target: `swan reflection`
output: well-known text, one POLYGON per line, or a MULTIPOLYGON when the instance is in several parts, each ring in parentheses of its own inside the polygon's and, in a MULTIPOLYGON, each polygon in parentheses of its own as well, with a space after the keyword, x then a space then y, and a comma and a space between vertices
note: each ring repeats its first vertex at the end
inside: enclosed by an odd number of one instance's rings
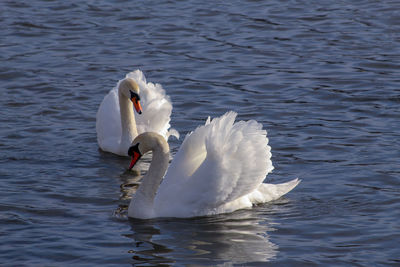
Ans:
POLYGON ((189 219, 164 219, 144 220, 130 219, 131 226, 133 234, 127 236, 133 239, 135 244, 129 252, 133 254, 133 259, 136 264, 202 264, 213 265, 226 263, 237 264, 264 262, 274 259, 278 252, 278 246, 269 241, 267 232, 275 230, 264 220, 260 220, 259 214, 253 210, 242 210, 234 213, 223 215, 207 217, 200 217, 189 219))

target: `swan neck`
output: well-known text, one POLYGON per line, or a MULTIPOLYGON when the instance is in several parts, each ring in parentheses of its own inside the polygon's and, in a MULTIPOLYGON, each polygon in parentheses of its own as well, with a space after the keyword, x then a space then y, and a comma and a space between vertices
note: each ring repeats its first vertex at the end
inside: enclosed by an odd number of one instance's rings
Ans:
POLYGON ((140 185, 130 204, 128 214, 131 217, 140 218, 144 219, 154 217, 154 200, 159 187, 168 167, 169 161, 169 151, 166 152, 161 149, 156 149, 152 151, 153 153, 153 157, 147 174, 143 177, 140 185))
POLYGON ((119 99, 120 111, 122 131, 121 142, 120 147, 123 153, 126 154, 128 149, 131 144, 133 140, 138 134, 136 126, 136 122, 135 117, 133 111, 133 105, 131 101, 119 91, 119 99))

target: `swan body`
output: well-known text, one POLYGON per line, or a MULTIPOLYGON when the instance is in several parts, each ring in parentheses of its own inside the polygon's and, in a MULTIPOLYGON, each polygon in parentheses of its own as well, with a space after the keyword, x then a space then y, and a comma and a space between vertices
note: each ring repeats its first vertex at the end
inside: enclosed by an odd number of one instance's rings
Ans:
POLYGON ((102 150, 123 156, 127 156, 127 152, 134 138, 139 134, 145 132, 157 132, 166 139, 171 135, 175 136, 179 139, 179 133, 175 130, 170 128, 170 117, 172 110, 172 105, 169 98, 160 84, 147 83, 146 79, 142 71, 137 70, 127 74, 126 77, 118 82, 117 86, 110 90, 101 103, 96 116, 96 125, 97 139, 99 146, 102 150), (135 100, 140 100, 141 106, 137 107, 132 95, 139 97, 135 100), (132 110, 135 105, 136 113, 132 110))
POLYGON ((236 112, 229 112, 224 115, 211 121, 208 119, 206 123, 187 135, 177 153, 169 166, 169 146, 163 137, 156 133, 143 133, 134 139, 128 153, 132 158, 130 169, 144 153, 152 151, 153 157, 147 174, 143 177, 142 182, 130 203, 128 210, 128 217, 145 219, 157 217, 190 217, 232 212, 236 210, 251 207, 255 204, 262 203, 277 199, 292 190, 300 181, 296 179, 286 183, 276 185, 263 183, 266 176, 273 169, 266 131, 262 129, 262 125, 253 120, 245 122, 241 121, 235 123, 236 112))

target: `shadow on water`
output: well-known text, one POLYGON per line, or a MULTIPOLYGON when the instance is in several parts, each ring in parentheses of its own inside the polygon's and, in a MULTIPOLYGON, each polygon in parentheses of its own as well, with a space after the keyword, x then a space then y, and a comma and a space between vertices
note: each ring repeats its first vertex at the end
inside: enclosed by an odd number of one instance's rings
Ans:
POLYGON ((252 263, 258 263, 267 262, 275 258, 278 253, 278 246, 269 241, 267 232, 275 230, 267 223, 257 218, 252 210, 243 210, 228 214, 216 216, 181 219, 174 218, 147 220, 130 219, 132 234, 126 236, 134 240, 132 248, 129 252, 133 254, 132 258, 135 264, 165 264, 169 265, 178 264, 188 264, 213 265, 226 263, 233 264, 248 264, 250 258, 252 263))

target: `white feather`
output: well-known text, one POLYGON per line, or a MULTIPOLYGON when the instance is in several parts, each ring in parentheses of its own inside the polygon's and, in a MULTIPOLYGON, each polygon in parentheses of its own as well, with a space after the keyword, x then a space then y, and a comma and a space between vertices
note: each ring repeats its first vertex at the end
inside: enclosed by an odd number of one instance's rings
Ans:
POLYGON ((205 125, 199 127, 194 131, 186 136, 180 148, 169 167, 155 197, 154 204, 154 216, 169 217, 188 217, 229 212, 239 209, 250 207, 254 204, 277 199, 291 190, 300 182, 296 179, 286 184, 276 185, 264 184, 263 181, 268 173, 273 170, 270 148, 268 144, 267 133, 257 121, 242 121, 234 123, 237 113, 229 112, 224 115, 211 121, 208 119, 205 125))

